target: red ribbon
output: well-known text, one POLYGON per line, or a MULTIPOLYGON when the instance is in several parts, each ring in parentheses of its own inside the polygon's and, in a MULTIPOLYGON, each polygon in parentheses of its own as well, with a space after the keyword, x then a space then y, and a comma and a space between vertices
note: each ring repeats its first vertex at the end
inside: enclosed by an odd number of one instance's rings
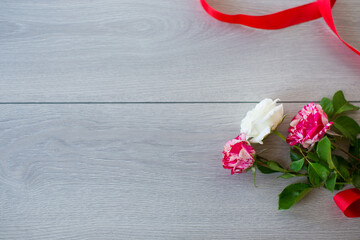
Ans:
POLYGON ((355 188, 351 189, 349 189, 341 192, 337 194, 334 196, 334 200, 337 205, 345 215, 345 216, 350 217, 360 217, 360 190, 355 188))
POLYGON ((222 13, 214 9, 204 0, 200 0, 203 7, 208 14, 218 20, 224 22, 243 25, 254 28, 272 30, 280 29, 292 26, 298 24, 314 20, 323 17, 326 23, 329 27, 340 40, 356 54, 360 55, 359 51, 350 45, 341 38, 338 33, 335 26, 331 10, 336 1, 337 0, 318 0, 314 2, 293 8, 287 9, 282 11, 267 15, 257 16, 246 15, 240 14, 234 15, 230 15, 222 13))
MULTIPOLYGON (((339 35, 335 26, 331 10, 336 1, 337 0, 317 0, 314 2, 293 8, 288 9, 275 13, 267 15, 258 16, 244 15, 245 14, 230 15, 222 13, 214 9, 204 0, 200 0, 201 3, 205 11, 211 16, 220 21, 235 24, 239 24, 254 28, 272 30, 280 29, 317 19, 323 17, 326 23, 336 36, 349 48, 359 56, 360 52, 342 39, 339 35)), ((340 192, 334 196, 334 200, 343 213, 348 217, 360 217, 360 191, 355 188, 340 192)))

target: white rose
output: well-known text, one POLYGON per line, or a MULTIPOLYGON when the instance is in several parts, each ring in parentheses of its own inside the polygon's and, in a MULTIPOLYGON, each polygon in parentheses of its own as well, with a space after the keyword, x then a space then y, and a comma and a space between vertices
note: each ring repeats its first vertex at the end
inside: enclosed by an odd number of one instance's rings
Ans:
POLYGON ((268 135, 270 134, 272 130, 275 130, 282 120, 284 112, 282 104, 276 105, 279 99, 273 100, 267 98, 258 103, 255 108, 249 111, 246 116, 241 123, 241 133, 246 133, 246 139, 253 143, 258 143, 262 144, 262 140, 268 135))

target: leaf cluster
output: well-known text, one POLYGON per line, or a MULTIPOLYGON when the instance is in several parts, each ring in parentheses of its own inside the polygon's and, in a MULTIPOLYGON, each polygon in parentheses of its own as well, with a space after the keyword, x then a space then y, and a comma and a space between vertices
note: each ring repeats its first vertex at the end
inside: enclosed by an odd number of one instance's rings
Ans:
POLYGON ((259 157, 256 161, 257 167, 261 172, 266 174, 280 172, 283 174, 279 177, 286 179, 296 177, 306 177, 306 181, 301 183, 289 184, 279 195, 279 209, 289 209, 306 195, 311 190, 315 188, 323 187, 332 192, 342 189, 346 184, 351 184, 355 187, 360 189, 360 138, 357 137, 360 133, 360 126, 355 120, 346 114, 352 111, 359 110, 359 107, 353 105, 346 100, 342 91, 337 91, 332 99, 324 98, 321 100, 320 104, 330 120, 333 124, 330 132, 314 145, 310 150, 302 148, 300 145, 296 145, 290 149, 290 160, 291 158, 290 170, 286 169, 276 162, 263 160, 259 157))

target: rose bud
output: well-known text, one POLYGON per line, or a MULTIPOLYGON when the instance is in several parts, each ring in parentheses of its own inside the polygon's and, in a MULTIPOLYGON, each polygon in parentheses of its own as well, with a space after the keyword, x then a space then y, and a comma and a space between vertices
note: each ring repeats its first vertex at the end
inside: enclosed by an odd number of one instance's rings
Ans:
POLYGON ((253 166, 255 160, 254 159, 255 151, 249 144, 246 140, 246 137, 244 133, 242 133, 234 139, 227 142, 224 147, 223 154, 223 167, 226 169, 231 169, 231 175, 235 173, 240 173, 244 172, 253 166))
POLYGON ((302 145, 305 148, 312 148, 313 144, 319 141, 325 134, 330 128, 333 123, 328 121, 328 117, 319 104, 310 103, 301 110, 298 113, 291 121, 289 131, 288 129, 289 134, 286 140, 289 145, 293 146, 298 143, 302 145))
POLYGON ((246 117, 242 120, 241 125, 241 132, 246 134, 248 140, 252 143, 258 143, 262 144, 262 140, 274 130, 281 122, 283 118, 284 110, 282 104, 276 105, 279 99, 273 100, 267 98, 258 103, 254 109, 246 113, 246 117))

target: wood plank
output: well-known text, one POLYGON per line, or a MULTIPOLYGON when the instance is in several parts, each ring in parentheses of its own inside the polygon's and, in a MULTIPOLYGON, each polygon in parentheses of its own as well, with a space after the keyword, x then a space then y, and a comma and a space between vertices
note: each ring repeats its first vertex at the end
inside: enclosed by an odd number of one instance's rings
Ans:
MULTIPOLYGON (((55 1, 41 0, 35 1, 20 0, 16 1, 1 1, 0 20, 0 102, 39 101, 258 101, 266 97, 279 97, 283 100, 312 101, 341 89, 346 90, 350 100, 360 100, 357 87, 360 79, 360 64, 358 57, 343 46, 330 32, 321 19, 313 22, 278 31, 263 31, 218 22, 205 14, 197 0, 180 0, 174 1, 154 0, 150 3, 144 0, 66 1, 55 1)), ((269 2, 265 0, 229 0, 225 1, 211 0, 217 9, 231 13, 265 14, 305 3, 301 0, 269 2)), ((345 38, 359 48, 360 30, 360 6, 357 0, 337 1, 334 12, 339 31, 345 38)))
MULTIPOLYGON (((238 134, 240 120, 255 104, 164 104, 142 105, 0 105, 0 239, 196 239, 358 239, 360 219, 350 219, 343 216, 332 200, 333 194, 324 189, 316 189, 290 211, 277 211, 277 196, 290 181, 275 179, 277 175, 257 175, 257 189, 253 185, 252 173, 230 176, 230 172, 221 168, 221 152, 224 142, 238 134)), ((268 154, 284 163, 288 155, 286 145, 271 137, 267 140, 268 154)), ((286 111, 289 115, 280 131, 285 132, 290 118, 303 104, 285 104, 286 111)))

